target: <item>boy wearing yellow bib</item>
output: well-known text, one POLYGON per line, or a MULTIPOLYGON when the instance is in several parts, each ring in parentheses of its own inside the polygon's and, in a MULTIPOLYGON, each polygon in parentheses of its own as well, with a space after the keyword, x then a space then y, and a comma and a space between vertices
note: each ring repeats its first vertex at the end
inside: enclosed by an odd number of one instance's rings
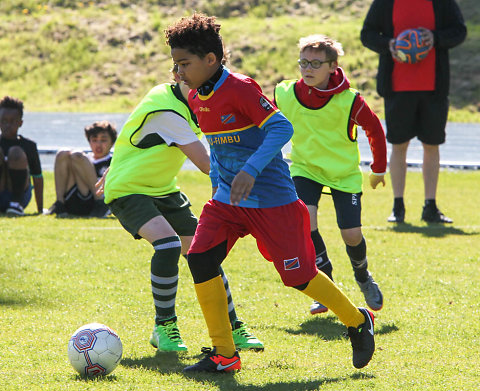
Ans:
MULTIPOLYGON (((312 35, 300 39, 299 44, 300 51, 299 68, 302 76, 301 80, 286 80, 278 84, 275 89, 275 102, 278 107, 294 126, 291 155, 291 172, 299 198, 306 204, 310 215, 311 236, 315 247, 317 267, 333 280, 332 273, 333 267, 328 257, 325 244, 318 230, 317 216, 318 204, 324 187, 330 187, 336 213, 337 223, 346 246, 346 251, 350 259, 356 280, 364 295, 367 305, 374 310, 380 310, 383 305, 383 295, 367 268, 366 243, 361 230, 361 201, 363 176, 359 167, 360 157, 357 140, 357 124, 363 128, 368 138, 373 157, 371 166, 370 185, 375 189, 379 183, 385 184, 384 178, 387 163, 385 134, 378 118, 370 109, 361 95, 350 87, 349 81, 338 64, 338 57, 344 54, 340 43, 323 35, 312 35)), ((310 309, 311 314, 324 313, 329 309, 315 300, 310 309)))

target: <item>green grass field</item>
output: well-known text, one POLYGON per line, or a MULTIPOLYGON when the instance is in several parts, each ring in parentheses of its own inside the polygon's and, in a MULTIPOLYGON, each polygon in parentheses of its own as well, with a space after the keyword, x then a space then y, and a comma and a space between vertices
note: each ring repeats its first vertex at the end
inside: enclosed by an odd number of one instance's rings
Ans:
MULTIPOLYGON (((332 314, 311 316, 308 311, 311 300, 293 289, 284 287, 272 265, 262 259, 251 237, 239 241, 224 264, 239 315, 266 345, 264 353, 242 352, 243 370, 235 375, 184 377, 182 368, 198 359, 200 348, 210 343, 185 260, 181 260, 177 313, 183 338, 190 350, 185 354, 157 354, 148 343, 154 312, 149 283, 151 248, 145 241, 134 241, 120 226, 116 219, 61 219, 35 215, 32 203, 26 210, 31 214, 23 218, 0 217, 0 386, 2 390, 238 390, 246 391, 337 390, 479 390, 478 360, 480 351, 480 276, 478 272, 480 228, 480 216, 476 208, 480 171, 441 171, 438 200, 443 211, 456 222, 451 226, 428 226, 420 221, 423 192, 421 172, 408 171, 406 196, 407 222, 397 227, 385 223, 391 207, 391 185, 375 190, 365 189, 363 200, 363 222, 371 270, 385 295, 385 306, 376 316, 376 352, 370 365, 360 371, 352 368, 350 343, 343 337, 344 327, 332 314), (67 344, 70 336, 79 326, 92 322, 102 322, 116 330, 123 340, 124 357, 112 375, 102 379, 84 380, 77 376, 67 359, 67 344)), ((355 282, 335 221, 331 199, 324 195, 320 209, 320 227, 334 265, 334 277, 343 290, 361 307, 365 303, 355 282)), ((199 213, 210 192, 208 178, 195 171, 183 171, 179 180, 183 190, 190 196, 195 213, 199 213)), ((54 201, 52 173, 46 173, 46 208, 54 201)))

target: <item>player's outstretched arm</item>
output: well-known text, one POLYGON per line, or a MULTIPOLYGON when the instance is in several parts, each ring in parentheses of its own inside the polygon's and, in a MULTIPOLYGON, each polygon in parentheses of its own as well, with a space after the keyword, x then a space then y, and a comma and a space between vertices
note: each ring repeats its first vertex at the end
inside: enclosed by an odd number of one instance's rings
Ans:
POLYGON ((195 165, 197 167, 204 173, 208 175, 210 170, 210 158, 204 146, 201 141, 197 141, 192 143, 184 145, 177 145, 180 149, 195 165))

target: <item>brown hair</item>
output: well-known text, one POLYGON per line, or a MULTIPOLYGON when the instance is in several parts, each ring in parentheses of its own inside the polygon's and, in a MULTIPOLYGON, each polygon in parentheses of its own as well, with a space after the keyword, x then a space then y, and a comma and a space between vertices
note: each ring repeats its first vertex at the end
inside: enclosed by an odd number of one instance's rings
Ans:
POLYGON ((97 121, 90 125, 85 127, 84 129, 87 140, 90 140, 90 137, 98 135, 101 132, 107 132, 111 138, 113 144, 115 143, 117 136, 117 132, 115 126, 108 121, 105 120, 101 121, 97 121))

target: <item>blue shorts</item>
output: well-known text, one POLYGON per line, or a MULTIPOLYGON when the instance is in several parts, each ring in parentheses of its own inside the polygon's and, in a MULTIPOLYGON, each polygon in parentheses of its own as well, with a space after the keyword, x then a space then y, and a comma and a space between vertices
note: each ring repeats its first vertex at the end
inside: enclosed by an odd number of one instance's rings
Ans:
MULTIPOLYGON (((9 190, 5 190, 1 192, 0 193, 0 212, 5 212, 9 205, 12 200, 12 194, 9 190)), ((32 190, 33 186, 29 185, 27 189, 26 189, 20 202, 21 206, 25 209, 31 200, 32 196, 32 190)))
MULTIPOLYGON (((347 229, 359 227, 361 226, 361 199, 362 193, 349 193, 330 188, 331 194, 334 204, 336 212, 337 224, 340 229, 347 229)), ((317 207, 324 187, 322 184, 307 178, 299 176, 293 177, 293 179, 298 196, 305 204, 317 207)))

